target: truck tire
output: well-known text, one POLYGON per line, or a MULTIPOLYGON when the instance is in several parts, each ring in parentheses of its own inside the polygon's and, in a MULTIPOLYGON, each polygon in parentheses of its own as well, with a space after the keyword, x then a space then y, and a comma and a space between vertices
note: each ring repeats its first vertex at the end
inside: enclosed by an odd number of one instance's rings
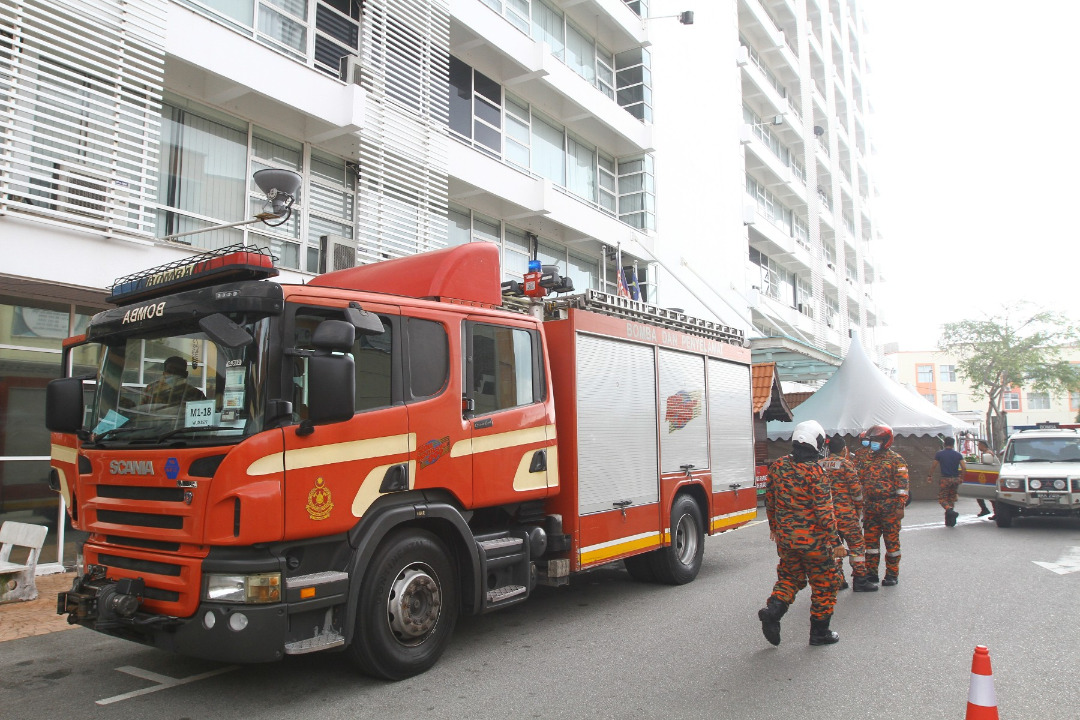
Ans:
POLYGON ((1011 527, 1013 520, 1017 513, 1016 509, 1012 506, 1001 502, 997 502, 994 517, 996 525, 1000 528, 1007 528, 1011 527))
POLYGON ((352 641, 345 651, 349 659, 368 675, 387 680, 401 680, 424 672, 435 664, 449 644, 459 614, 460 598, 455 568, 443 543, 429 531, 406 528, 392 533, 383 541, 373 557, 360 586, 356 623, 352 641))
POLYGON ((683 494, 676 497, 671 509, 671 545, 648 554, 656 580, 667 584, 680 585, 688 583, 695 579, 701 567, 704 549, 704 525, 699 507, 689 494, 683 494))

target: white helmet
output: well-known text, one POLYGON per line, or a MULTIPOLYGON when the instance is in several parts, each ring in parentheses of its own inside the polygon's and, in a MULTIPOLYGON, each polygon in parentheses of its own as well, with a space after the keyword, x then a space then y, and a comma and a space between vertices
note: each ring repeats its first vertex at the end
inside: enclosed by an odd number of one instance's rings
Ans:
POLYGON ((823 452, 826 440, 826 435, 824 430, 820 424, 816 421, 811 420, 802 422, 795 426, 792 437, 793 447, 797 449, 800 445, 804 446, 803 450, 821 455, 823 452))

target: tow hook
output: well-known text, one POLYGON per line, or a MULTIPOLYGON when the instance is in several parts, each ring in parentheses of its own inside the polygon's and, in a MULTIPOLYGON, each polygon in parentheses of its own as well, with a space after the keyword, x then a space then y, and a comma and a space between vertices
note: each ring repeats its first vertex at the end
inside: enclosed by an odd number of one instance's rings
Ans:
POLYGON ((57 614, 67 614, 69 624, 95 622, 99 628, 103 625, 131 620, 136 615, 145 593, 145 584, 142 578, 126 578, 114 581, 107 578, 107 567, 91 564, 83 576, 74 580, 70 591, 59 593, 57 599, 57 614))

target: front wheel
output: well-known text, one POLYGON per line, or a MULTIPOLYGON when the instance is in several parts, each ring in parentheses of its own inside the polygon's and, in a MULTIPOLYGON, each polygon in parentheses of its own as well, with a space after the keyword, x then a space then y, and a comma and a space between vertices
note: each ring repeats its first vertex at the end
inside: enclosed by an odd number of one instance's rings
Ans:
POLYGON ((994 520, 999 528, 1009 528, 1017 512, 1015 507, 1004 503, 998 502, 995 506, 994 520))
POLYGON ((671 514, 671 541, 670 545, 650 553, 649 557, 656 579, 661 582, 674 585, 680 585, 688 583, 695 579, 700 569, 704 551, 704 524, 700 508, 689 495, 684 494, 677 497, 673 503, 671 514))
POLYGON ((424 530, 404 529, 388 535, 375 554, 362 582, 353 639, 346 652, 350 659, 369 675, 388 680, 399 680, 424 672, 435 664, 448 645, 457 620, 460 605, 458 587, 454 566, 444 545, 436 536, 424 530))

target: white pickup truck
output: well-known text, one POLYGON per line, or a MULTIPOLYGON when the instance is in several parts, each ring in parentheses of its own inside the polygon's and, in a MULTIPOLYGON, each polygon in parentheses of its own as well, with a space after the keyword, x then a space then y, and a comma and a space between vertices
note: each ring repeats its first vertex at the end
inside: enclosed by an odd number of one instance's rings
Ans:
POLYGON ((995 521, 999 527, 1009 527, 1015 517, 1039 515, 1080 515, 1080 432, 1073 428, 1021 430, 1010 437, 1002 455, 1002 463, 998 470, 995 498, 995 521))

